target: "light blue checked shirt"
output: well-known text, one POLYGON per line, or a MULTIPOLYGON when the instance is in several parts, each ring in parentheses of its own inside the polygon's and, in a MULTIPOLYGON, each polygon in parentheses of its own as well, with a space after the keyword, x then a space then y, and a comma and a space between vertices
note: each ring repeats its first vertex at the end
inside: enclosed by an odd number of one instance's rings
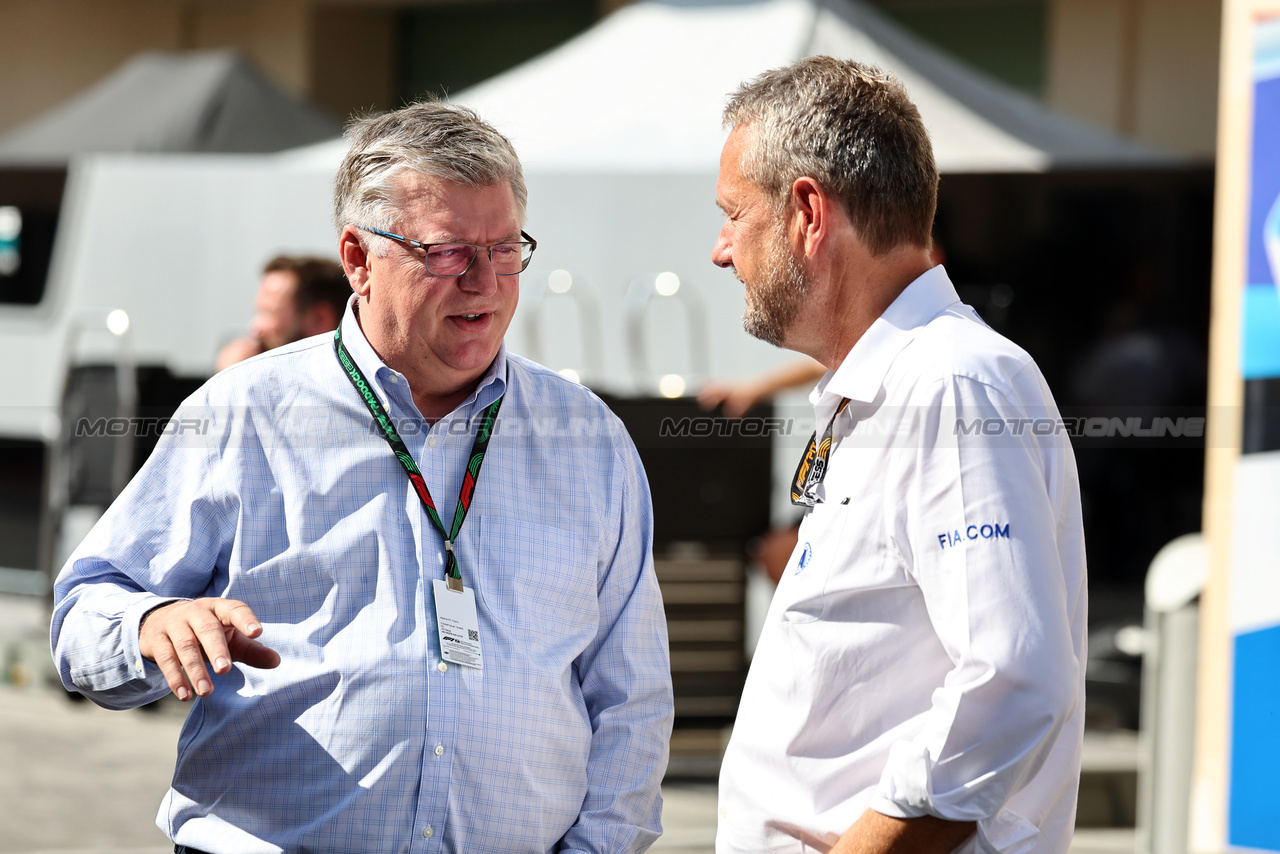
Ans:
POLYGON ((619 421, 589 391, 503 349, 466 403, 429 429, 414 406, 406 379, 378 360, 348 309, 342 336, 419 464, 447 527, 451 519, 474 434, 473 418, 505 390, 505 400, 456 550, 465 585, 475 592, 484 660, 483 671, 441 661, 431 580, 443 577, 444 548, 400 466, 337 362, 328 334, 279 349, 219 373, 182 406, 153 456, 69 560, 58 579, 51 641, 64 684, 109 708, 135 707, 169 693, 159 669, 139 656, 138 627, 142 614, 168 599, 219 596, 246 601, 265 625, 262 640, 283 656, 277 670, 241 667, 213 678, 214 693, 195 701, 180 739, 174 781, 156 821, 173 841, 210 852, 615 852, 643 850, 657 838, 673 705, 665 623, 651 557, 652 515, 647 485, 637 454, 619 421))

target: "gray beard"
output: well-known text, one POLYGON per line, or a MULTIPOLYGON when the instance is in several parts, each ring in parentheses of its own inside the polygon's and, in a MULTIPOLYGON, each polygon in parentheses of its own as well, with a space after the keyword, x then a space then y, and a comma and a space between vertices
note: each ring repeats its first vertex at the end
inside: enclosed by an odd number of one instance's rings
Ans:
POLYGON ((756 286, 749 297, 743 319, 743 327, 747 333, 772 345, 781 347, 787 332, 793 324, 813 286, 813 280, 785 246, 780 233, 770 244, 766 252, 764 277, 756 286))

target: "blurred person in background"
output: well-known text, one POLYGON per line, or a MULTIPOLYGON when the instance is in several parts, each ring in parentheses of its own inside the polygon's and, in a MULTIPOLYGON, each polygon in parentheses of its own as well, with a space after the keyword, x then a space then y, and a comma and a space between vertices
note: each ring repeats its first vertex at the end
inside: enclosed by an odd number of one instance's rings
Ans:
POLYGON ((55 585, 54 653, 64 685, 109 708, 132 708, 172 693, 195 702, 181 736, 174 779, 156 820, 180 854, 246 852, 628 852, 644 850, 658 837, 673 701, 663 608, 651 557, 653 522, 647 483, 635 448, 619 420, 587 389, 506 350, 503 343, 536 242, 523 231, 527 190, 510 142, 466 108, 429 101, 352 123, 334 194, 340 258, 354 294, 336 332, 297 341, 218 373, 184 404, 176 417, 208 426, 197 434, 167 433, 140 472, 69 559, 55 585), (592 426, 568 438, 545 430, 586 421, 592 426))
POLYGON ((261 353, 310 336, 335 330, 351 295, 351 287, 340 264, 325 258, 282 256, 270 260, 264 269, 255 302, 255 313, 250 325, 250 335, 230 341, 218 353, 214 370, 219 371, 233 364, 261 353))
POLYGON ((804 357, 787 362, 775 368, 750 377, 738 379, 707 381, 697 395, 698 404, 707 411, 720 407, 725 417, 740 418, 757 405, 771 400, 780 393, 789 389, 810 386, 826 374, 826 367, 813 359, 804 357))
POLYGON ((985 325, 929 256, 938 177, 926 129, 901 84, 875 67, 818 56, 765 74, 740 88, 727 106, 717 201, 727 217, 711 257, 745 283, 747 332, 775 345, 803 353, 828 368, 811 395, 817 427, 792 481, 792 500, 805 514, 753 658, 720 776, 717 852, 1006 852, 1065 853, 1073 832, 1083 737, 1086 577, 1078 482, 1072 451, 1063 431, 1030 429, 1059 419, 1052 397, 1031 357, 985 325))

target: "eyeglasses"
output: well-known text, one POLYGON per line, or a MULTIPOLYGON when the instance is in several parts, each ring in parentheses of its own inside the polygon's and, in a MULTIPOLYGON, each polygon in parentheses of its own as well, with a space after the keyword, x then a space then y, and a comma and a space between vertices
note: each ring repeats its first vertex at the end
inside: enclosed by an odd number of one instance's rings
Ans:
POLYGON ((501 242, 487 246, 464 243, 424 243, 378 229, 359 226, 361 230, 393 240, 407 247, 423 250, 425 268, 430 275, 444 277, 460 277, 468 271, 481 250, 487 250, 490 263, 496 275, 503 276, 517 275, 526 269, 538 242, 523 231, 519 232, 524 241, 501 242))

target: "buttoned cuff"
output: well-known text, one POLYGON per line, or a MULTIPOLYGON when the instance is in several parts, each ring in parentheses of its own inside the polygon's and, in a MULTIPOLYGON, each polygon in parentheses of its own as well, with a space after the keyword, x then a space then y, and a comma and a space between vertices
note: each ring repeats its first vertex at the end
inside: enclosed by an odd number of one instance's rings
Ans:
POLYGON ((180 597, 163 597, 146 595, 123 611, 121 622, 121 640, 126 666, 132 679, 145 679, 150 675, 159 674, 159 669, 155 664, 146 660, 140 652, 140 626, 144 617, 152 611, 167 604, 180 601, 190 601, 180 597), (152 673, 148 674, 147 664, 151 664, 152 673))

